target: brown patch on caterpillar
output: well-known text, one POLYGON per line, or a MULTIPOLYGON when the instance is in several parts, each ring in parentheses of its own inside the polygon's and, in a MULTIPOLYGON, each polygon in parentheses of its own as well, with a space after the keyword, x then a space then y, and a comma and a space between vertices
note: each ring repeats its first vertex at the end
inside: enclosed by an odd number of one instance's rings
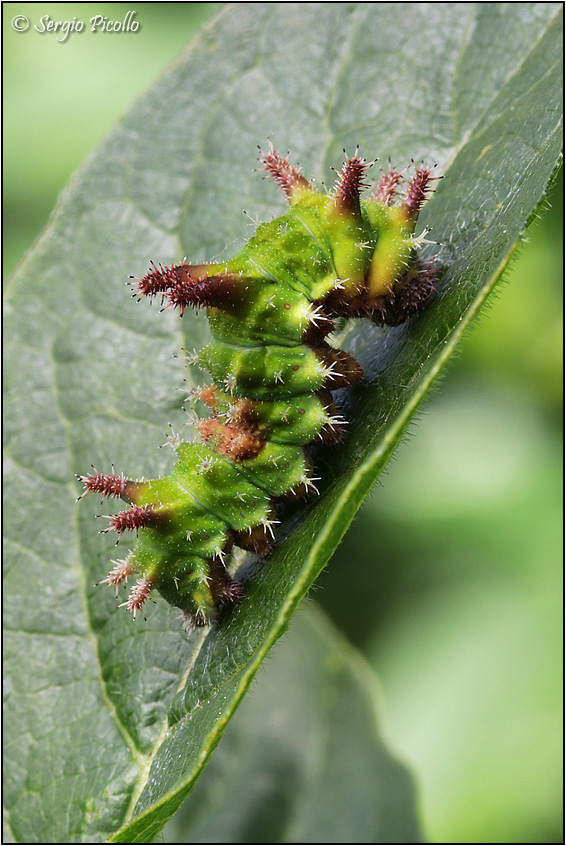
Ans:
POLYGON ((231 578, 220 558, 208 559, 209 571, 209 586, 213 597, 216 603, 224 602, 227 603, 233 603, 238 601, 243 597, 244 587, 242 583, 231 578))
POLYGON ((257 436, 261 437, 258 414, 253 400, 242 398, 231 403, 226 414, 226 420, 228 424, 242 431, 245 431, 257 436))
POLYGON ((432 259, 420 262, 405 275, 398 290, 389 296, 380 298, 375 305, 375 310, 371 315, 371 319, 375 324, 394 326, 399 325, 416 316, 429 305, 436 290, 436 284, 438 280, 438 267, 432 259))
POLYGON ((218 392, 216 386, 212 384, 196 388, 192 391, 192 395, 208 406, 214 413, 215 417, 224 417, 227 426, 248 433, 261 437, 257 411, 253 400, 242 398, 233 400, 224 414, 218 412, 218 392))
POLYGON ((343 292, 339 289, 335 289, 329 293, 324 302, 324 308, 331 318, 342 317, 370 317, 373 309, 373 304, 369 305, 367 301, 367 289, 365 286, 361 288, 356 296, 349 295, 345 296, 343 292))
POLYGON ((333 318, 345 316, 351 316, 351 304, 344 296, 341 290, 337 288, 331 291, 326 297, 324 301, 324 306, 327 313, 333 318))
POLYGON ((226 458, 248 460, 255 458, 263 450, 266 442, 247 431, 241 429, 234 425, 224 425, 216 418, 209 418, 199 421, 197 427, 205 442, 212 441, 215 452, 219 455, 226 458))
POLYGON ((328 334, 334 330, 334 324, 332 320, 325 311, 322 302, 316 306, 316 310, 312 317, 308 327, 303 334, 301 339, 302 343, 312 347, 316 346, 322 343, 328 334))
POLYGON ((217 387, 213 384, 209 384, 194 389, 193 392, 194 397, 200 400, 212 410, 216 412, 217 406, 217 387))
MULTIPOLYGON (((353 157, 351 158, 346 157, 335 188, 336 203, 338 208, 342 211, 359 217, 361 215, 360 200, 360 191, 364 188, 369 186, 363 181, 367 170, 372 166, 373 162, 368 163, 365 159, 358 157, 358 147, 353 157)), ((345 149, 343 154, 347 155, 345 149)))
POLYGON ((324 384, 324 388, 331 390, 355 384, 363 380, 364 374, 363 369, 356 359, 347 352, 343 350, 331 348, 329 344, 323 343, 313 348, 319 360, 324 364, 328 371, 324 384))
POLYGON ((260 557, 267 555, 273 546, 273 540, 265 527, 260 524, 248 530, 232 531, 235 545, 246 551, 252 552, 260 557))
POLYGON ((259 147, 260 159, 264 163, 264 167, 260 169, 268 172, 268 176, 274 180, 285 193, 288 199, 290 200, 294 191, 298 188, 303 189, 310 189, 311 187, 299 168, 290 164, 289 159, 289 153, 285 159, 274 150, 270 141, 269 143, 270 147, 269 151, 265 153, 259 147))

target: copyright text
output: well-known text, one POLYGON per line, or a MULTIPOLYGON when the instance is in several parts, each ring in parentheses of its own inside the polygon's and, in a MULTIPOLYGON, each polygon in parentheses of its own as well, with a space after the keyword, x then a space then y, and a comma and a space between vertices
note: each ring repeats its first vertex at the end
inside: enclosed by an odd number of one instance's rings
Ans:
MULTIPOLYGON (((119 33, 137 32, 140 28, 140 23, 134 19, 137 13, 129 10, 122 21, 110 19, 102 15, 95 15, 86 22, 80 20, 75 17, 71 20, 61 21, 52 19, 49 14, 42 16, 37 24, 33 24, 33 29, 40 33, 55 33, 57 42, 64 43, 72 33, 82 33, 88 25, 90 32, 119 33)), ((32 23, 25 15, 16 15, 12 20, 12 28, 17 32, 26 32, 32 23)))

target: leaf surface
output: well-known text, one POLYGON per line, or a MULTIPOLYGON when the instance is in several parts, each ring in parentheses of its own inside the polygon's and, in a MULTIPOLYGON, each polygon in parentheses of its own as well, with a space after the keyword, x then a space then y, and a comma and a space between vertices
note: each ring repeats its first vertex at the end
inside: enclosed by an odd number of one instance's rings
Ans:
POLYGON ((198 37, 177 64, 143 97, 69 184, 43 236, 11 280, 6 297, 6 689, 7 773, 5 799, 8 832, 17 842, 97 841, 111 835, 116 842, 149 842, 191 790, 266 653, 288 625, 292 613, 332 553, 426 393, 501 272, 552 177, 560 151, 562 39, 561 4, 527 4, 237 4, 226 8, 198 37), (114 464, 130 476, 157 476, 172 467, 173 454, 155 448, 165 440, 167 420, 178 432, 184 423, 180 347, 200 347, 208 336, 204 317, 171 315, 131 301, 122 279, 146 272, 148 261, 201 260, 232 255, 252 232, 241 208, 262 220, 282 211, 283 199, 254 173, 255 146, 268 136, 320 181, 359 143, 364 156, 391 156, 398 166, 424 157, 446 175, 421 216, 443 246, 424 249, 440 255, 443 273, 436 302, 416 323, 386 331, 359 322, 343 331, 341 340, 364 364, 368 383, 342 397, 351 426, 343 446, 316 455, 322 495, 284 522, 275 552, 264 565, 248 560, 241 567, 247 598, 215 628, 183 639, 178 621, 162 601, 150 609, 147 624, 116 611, 112 592, 96 585, 117 553, 97 530, 95 501, 74 502, 79 490, 72 474, 114 464))
POLYGON ((404 768, 392 758, 381 738, 377 723, 379 699, 375 677, 357 652, 342 639, 316 607, 302 608, 297 614, 288 635, 277 646, 255 680, 252 694, 243 701, 196 789, 162 832, 165 843, 210 843, 349 842, 370 843, 421 842, 412 784, 404 768))

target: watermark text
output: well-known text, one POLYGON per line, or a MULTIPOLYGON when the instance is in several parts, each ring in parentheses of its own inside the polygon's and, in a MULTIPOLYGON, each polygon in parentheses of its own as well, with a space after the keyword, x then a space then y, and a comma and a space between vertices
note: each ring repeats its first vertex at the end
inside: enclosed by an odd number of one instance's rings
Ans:
MULTIPOLYGON (((137 11, 128 11, 122 21, 110 19, 102 15, 95 15, 86 22, 75 17, 71 20, 62 21, 53 19, 47 14, 42 16, 38 22, 32 28, 39 33, 54 33, 57 41, 63 44, 72 33, 81 33, 85 31, 111 33, 136 33, 140 28, 140 23, 134 19, 137 11)), ((16 15, 12 20, 12 28, 17 32, 26 32, 32 24, 29 18, 23 15, 16 15)))

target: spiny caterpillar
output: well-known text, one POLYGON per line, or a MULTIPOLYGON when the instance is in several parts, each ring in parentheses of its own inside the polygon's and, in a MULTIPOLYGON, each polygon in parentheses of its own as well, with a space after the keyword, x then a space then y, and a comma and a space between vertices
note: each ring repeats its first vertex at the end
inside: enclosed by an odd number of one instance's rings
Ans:
POLYGON ((377 324, 398 325, 419 312, 433 295, 437 271, 434 262, 421 260, 416 252, 423 239, 414 237, 416 219, 430 189, 431 169, 415 165, 399 203, 395 200, 403 175, 390 166, 365 200, 360 197, 367 169, 373 164, 356 155, 346 159, 332 193, 319 193, 290 162, 271 149, 262 155, 263 167, 285 193, 291 208, 278 218, 258 226, 255 234, 232 260, 215 264, 152 265, 146 276, 133 282, 136 297, 161 298, 164 307, 206 309, 214 341, 190 359, 211 373, 212 383, 192 390, 192 396, 210 408, 213 415, 196 423, 202 443, 174 441, 178 459, 169 477, 135 482, 115 473, 80 476, 87 492, 124 499, 131 507, 111 516, 107 531, 137 531, 137 543, 124 560, 116 562, 104 582, 117 588, 133 574, 140 575, 124 604, 135 618, 154 589, 183 612, 187 629, 215 621, 220 606, 239 600, 244 586, 229 575, 224 559, 234 545, 264 557, 273 545, 277 501, 318 493, 308 446, 319 440, 330 445, 340 440, 345 422, 339 415, 330 391, 361 381, 364 370, 349 353, 331 346, 326 339, 337 317, 367 317, 377 324))

